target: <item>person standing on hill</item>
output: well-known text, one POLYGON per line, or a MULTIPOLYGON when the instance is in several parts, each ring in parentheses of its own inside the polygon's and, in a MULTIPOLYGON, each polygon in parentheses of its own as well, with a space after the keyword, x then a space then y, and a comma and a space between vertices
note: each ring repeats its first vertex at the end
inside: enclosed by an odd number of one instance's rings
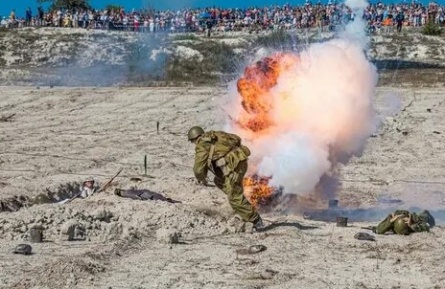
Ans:
POLYGON ((397 15, 395 21, 396 19, 397 27, 397 32, 400 33, 402 29, 404 19, 404 15, 402 11, 400 11, 397 15))
POLYGON ((42 7, 40 5, 38 8, 38 26, 43 26, 44 20, 44 11, 42 7))
POLYGON ((213 20, 209 19, 206 21, 206 25, 207 37, 211 37, 211 32, 213 25, 213 20))
POLYGON ((32 11, 30 7, 28 7, 28 9, 26 11, 26 26, 29 26, 27 27, 31 26, 32 16, 32 11))
POLYGON ((15 25, 16 19, 16 17, 15 10, 12 10, 10 14, 10 23, 11 25, 15 25))

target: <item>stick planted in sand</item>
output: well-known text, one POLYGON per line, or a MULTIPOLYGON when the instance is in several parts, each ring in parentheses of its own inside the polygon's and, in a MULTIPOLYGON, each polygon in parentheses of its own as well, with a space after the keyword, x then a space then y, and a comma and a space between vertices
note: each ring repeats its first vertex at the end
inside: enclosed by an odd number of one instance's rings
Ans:
POLYGON ((123 171, 123 168, 121 168, 106 184, 99 189, 96 193, 99 193, 107 189, 110 184, 111 186, 112 181, 123 171))
POLYGON ((0 118, 0 122, 6 122, 10 120, 10 119, 16 115, 17 114, 13 114, 8 116, 3 116, 0 118))
POLYGON ((145 174, 143 175, 147 176, 147 155, 145 155, 144 160, 144 170, 145 174))
POLYGON ((159 134, 159 125, 160 125, 159 121, 157 121, 156 125, 157 131, 158 136, 159 134))

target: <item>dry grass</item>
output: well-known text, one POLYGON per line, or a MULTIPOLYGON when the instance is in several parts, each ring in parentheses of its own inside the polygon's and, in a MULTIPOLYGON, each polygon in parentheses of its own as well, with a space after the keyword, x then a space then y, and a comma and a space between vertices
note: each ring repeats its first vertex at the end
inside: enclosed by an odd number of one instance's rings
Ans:
POLYGON ((174 56, 169 57, 166 62, 165 71, 165 81, 184 82, 191 82, 197 85, 205 85, 214 84, 222 80, 222 75, 229 75, 235 73, 239 68, 239 64, 244 62, 244 56, 237 55, 229 45, 213 41, 207 41, 189 45, 188 47, 200 52, 203 57, 202 61, 196 56, 185 59, 174 56))

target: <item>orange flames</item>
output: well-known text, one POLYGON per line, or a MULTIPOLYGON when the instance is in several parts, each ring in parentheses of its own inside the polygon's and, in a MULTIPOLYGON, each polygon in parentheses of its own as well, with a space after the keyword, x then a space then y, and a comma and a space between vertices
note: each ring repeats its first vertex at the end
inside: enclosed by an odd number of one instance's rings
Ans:
POLYGON ((274 124, 269 114, 273 107, 273 100, 270 91, 277 83, 278 79, 282 72, 289 70, 298 60, 297 56, 290 54, 278 53, 265 58, 246 68, 243 76, 237 81, 237 89, 242 98, 241 103, 245 113, 240 116, 239 125, 244 128, 256 133, 263 131, 274 124))
POLYGON ((273 194, 276 190, 276 188, 271 187, 267 184, 270 178, 260 177, 256 175, 252 177, 246 177, 243 181, 243 185, 245 190, 244 193, 246 197, 255 208, 262 204, 268 201, 268 200, 273 194))
MULTIPOLYGON (((282 73, 290 70, 299 60, 296 55, 281 53, 277 53, 265 58, 246 68, 244 74, 237 82, 237 89, 242 99, 241 104, 244 110, 238 119, 238 123, 242 128, 257 134, 267 132, 265 131, 273 126, 273 121, 270 113, 273 108, 273 96, 270 90, 277 85, 278 79, 282 73)), ((277 189, 268 185, 270 178, 262 177, 255 175, 254 176, 245 178, 243 184, 247 199, 256 207, 267 202, 273 196, 277 189)))

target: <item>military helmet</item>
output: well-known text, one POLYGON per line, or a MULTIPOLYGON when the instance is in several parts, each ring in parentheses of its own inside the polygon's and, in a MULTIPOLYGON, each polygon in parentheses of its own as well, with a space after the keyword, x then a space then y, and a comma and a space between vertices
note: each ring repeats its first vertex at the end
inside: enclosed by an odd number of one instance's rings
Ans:
POLYGON ((84 179, 84 183, 89 182, 93 182, 94 183, 95 182, 93 177, 86 177, 88 178, 84 179))
POLYGON ((15 248, 13 253, 16 254, 30 255, 32 252, 32 247, 30 245, 26 244, 20 244, 15 248))
POLYGON ((189 141, 193 140, 197 138, 205 133, 203 129, 202 128, 198 126, 195 126, 191 128, 188 133, 188 139, 189 141))
POLYGON ((401 217, 394 222, 394 232, 400 235, 407 235, 411 233, 411 231, 408 225, 405 221, 405 218, 401 217))

